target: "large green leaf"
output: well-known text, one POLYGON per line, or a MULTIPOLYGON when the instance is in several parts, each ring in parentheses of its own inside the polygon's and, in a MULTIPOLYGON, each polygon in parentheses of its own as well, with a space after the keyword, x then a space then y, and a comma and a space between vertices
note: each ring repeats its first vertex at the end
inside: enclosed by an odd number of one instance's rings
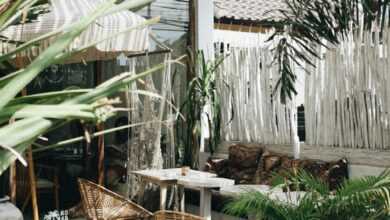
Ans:
POLYGON ((0 90, 0 94, 2 94, 2 99, 0 99, 0 110, 18 94, 23 89, 43 70, 52 64, 58 54, 62 53, 75 38, 90 24, 98 17, 111 7, 113 6, 113 0, 112 1, 108 1, 102 4, 89 16, 87 16, 72 26, 72 29, 66 32, 62 35, 58 37, 58 39, 41 54, 29 65, 20 73, 16 76, 3 87, 0 90))
MULTIPOLYGON (((17 156, 13 153, 10 151, 3 148, 0 148, 0 174, 2 174, 9 166, 9 164, 13 163, 17 158, 17 156)), ((19 154, 23 154, 28 147, 32 144, 32 140, 30 143, 23 143, 13 149, 19 154)))
MULTIPOLYGON (((65 61, 72 56, 80 54, 84 52, 98 44, 124 34, 136 29, 144 27, 150 25, 158 23, 160 19, 161 18, 157 17, 145 21, 141 23, 114 33, 106 37, 100 39, 96 41, 90 43, 80 48, 75 48, 69 51, 58 54, 52 62, 52 64, 63 63, 61 62, 65 61)), ((0 88, 7 84, 12 78, 13 78, 24 71, 24 69, 21 69, 17 71, 0 78, 0 88)), ((4 57, 11 56, 9 55, 13 53, 15 52, 11 52, 10 54, 4 55, 4 57)), ((1 58, 0 56, 0 60, 1 62, 1 58)))
MULTIPOLYGON (((91 15, 84 18, 76 23, 59 29, 54 32, 43 35, 19 46, 16 50, 2 56, 0 56, 0 60, 5 61, 12 58, 15 54, 24 50, 32 46, 41 41, 57 35, 56 40, 28 66, 4 77, 0 79, 0 91, 2 95, 2 99, 0 99, 0 108, 4 118, 23 118, 0 128, 0 170, 0 174, 16 159, 16 155, 20 154, 41 135, 48 131, 65 123, 70 122, 73 118, 82 119, 92 119, 101 117, 102 112, 90 112, 90 110, 96 108, 96 105, 89 105, 114 94, 136 80, 163 68, 165 64, 161 64, 149 70, 132 77, 128 74, 124 74, 109 81, 94 89, 86 90, 78 90, 57 92, 27 96, 28 97, 15 98, 15 96, 45 68, 69 56, 82 51, 101 42, 125 33, 134 29, 157 22, 159 18, 152 19, 134 27, 128 28, 96 42, 92 42, 84 48, 64 53, 69 44, 89 25, 98 17, 107 15, 124 9, 135 8, 150 3, 152 0, 137 0, 133 1, 126 1, 121 4, 114 5, 112 0, 100 5, 91 15), (14 148, 14 153, 3 149, 7 149, 14 148), (51 103, 58 104, 58 106, 50 105, 51 103), (39 105, 25 105, 32 103, 39 105)), ((30 6, 24 1, 25 6, 30 6)), ((4 20, 10 21, 10 17, 4 20)))
MULTIPOLYGON (((58 120, 52 120, 36 117, 32 118, 26 118, 0 128, 0 146, 4 146, 18 148, 19 145, 24 143, 33 141, 41 135, 46 133, 52 127, 57 125, 62 122, 58 120)), ((85 104, 92 103, 98 100, 112 95, 141 78, 160 70, 164 68, 165 62, 134 76, 130 76, 130 74, 123 74, 110 80, 87 93, 74 97, 60 105, 79 104, 85 104)), ((7 168, 13 160, 0 161, 0 167, 7 168)), ((0 174, 5 170, 0 170, 0 174)))
POLYGON ((31 117, 36 117, 56 119, 66 119, 64 120, 74 119, 93 120, 97 120, 97 116, 94 114, 95 109, 93 105, 81 104, 75 104, 71 105, 19 105, 3 109, 0 113, 0 123, 6 122, 10 119, 8 118, 19 119, 31 117))
MULTIPOLYGON (((0 32, 7 28, 10 25, 14 22, 25 13, 28 11, 31 6, 32 6, 39 1, 37 0, 26 0, 22 1, 23 4, 18 5, 18 7, 7 10, 7 12, 1 14, 0 17, 0 32), (9 11, 9 15, 8 13, 9 11)), ((14 2, 15 6, 17 5, 14 2)))
MULTIPOLYGON (((104 135, 116 132, 122 130, 136 127, 145 125, 156 124, 165 123, 161 121, 149 121, 147 122, 143 122, 126 125, 121 126, 109 129, 107 129, 103 131, 96 132, 90 135, 91 139, 104 135)), ((37 153, 50 150, 57 149, 61 147, 63 147, 67 145, 76 143, 81 142, 86 140, 86 136, 81 136, 73 138, 66 140, 64 140, 52 145, 46 146, 41 146, 38 148, 33 150, 33 153, 37 153)))
POLYGON ((91 91, 91 89, 74 89, 70 90, 67 90, 51 92, 34 94, 34 95, 23 96, 21 97, 15 98, 8 103, 7 107, 11 107, 16 105, 25 104, 49 104, 60 103, 65 100, 81 94, 84 94, 91 91))
MULTIPOLYGON (((17 0, 13 1, 10 1, 6 4, 8 4, 7 8, 3 11, 2 12, 0 16, 0 28, 2 28, 5 24, 6 23, 10 20, 15 13, 18 13, 19 7, 23 4, 24 0, 17 0)), ((28 1, 30 0, 26 0, 28 1)))

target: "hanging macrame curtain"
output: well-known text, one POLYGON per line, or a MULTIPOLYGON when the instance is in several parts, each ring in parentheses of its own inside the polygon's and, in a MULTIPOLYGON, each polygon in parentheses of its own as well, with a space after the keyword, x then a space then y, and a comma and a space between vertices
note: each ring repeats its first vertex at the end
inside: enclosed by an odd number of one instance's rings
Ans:
POLYGON ((230 31, 226 31, 216 30, 214 34, 214 40, 216 47, 217 56, 227 56, 219 70, 218 85, 221 99, 222 119, 222 136, 224 141, 254 142, 268 144, 287 144, 291 143, 291 117, 295 121, 296 110, 294 100, 290 101, 285 105, 281 104, 278 93, 274 94, 274 88, 279 77, 277 66, 271 64, 273 60, 273 55, 271 51, 272 45, 265 44, 268 35, 264 34, 245 33, 230 31))
POLYGON ((156 62, 160 63, 162 58, 166 65, 162 72, 147 76, 142 82, 133 83, 129 89, 129 100, 131 112, 130 115, 130 124, 145 123, 132 129, 128 150, 128 184, 130 189, 129 196, 135 196, 138 187, 136 176, 132 175, 130 171, 146 169, 155 169, 170 168, 174 167, 175 163, 174 133, 173 124, 175 119, 172 105, 169 105, 170 101, 173 100, 171 72, 171 53, 165 55, 137 57, 129 59, 130 72, 134 74, 150 67, 152 63, 156 62), (157 94, 164 99, 154 97, 146 94, 138 93, 138 91, 142 90, 149 94, 157 94))

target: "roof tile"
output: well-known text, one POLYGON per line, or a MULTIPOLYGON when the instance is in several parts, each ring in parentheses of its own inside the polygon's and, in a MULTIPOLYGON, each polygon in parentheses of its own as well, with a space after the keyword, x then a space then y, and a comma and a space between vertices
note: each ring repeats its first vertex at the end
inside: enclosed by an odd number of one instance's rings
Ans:
POLYGON ((277 21, 282 18, 282 14, 277 9, 287 9, 287 5, 285 4, 284 0, 214 0, 214 6, 215 4, 214 13, 215 18, 229 18, 239 20, 245 20, 258 21, 267 19, 270 20, 277 21))

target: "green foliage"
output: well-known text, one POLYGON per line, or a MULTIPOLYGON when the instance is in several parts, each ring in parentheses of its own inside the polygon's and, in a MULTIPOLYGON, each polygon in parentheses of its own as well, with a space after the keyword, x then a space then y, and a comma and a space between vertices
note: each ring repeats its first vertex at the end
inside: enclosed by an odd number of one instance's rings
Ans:
POLYGON ((189 68, 190 74, 193 78, 189 82, 187 86, 187 92, 183 106, 183 112, 186 117, 187 134, 186 135, 186 143, 184 151, 184 163, 196 168, 196 164, 199 146, 199 141, 201 133, 200 128, 200 122, 202 111, 205 105, 211 105, 211 114, 207 113, 208 120, 210 129, 212 130, 208 145, 210 151, 212 154, 220 141, 221 117, 220 100, 217 91, 217 69, 222 63, 225 57, 220 57, 215 60, 210 60, 206 61, 203 51, 198 51, 194 52, 188 49, 187 64, 189 68))
MULTIPOLYGON (((390 213, 389 204, 390 200, 389 192, 390 188, 390 171, 385 171, 379 176, 371 176, 345 181, 342 186, 334 192, 330 191, 326 184, 307 173, 301 171, 296 175, 292 175, 286 183, 281 187, 289 188, 293 185, 297 185, 306 190, 305 195, 298 199, 298 204, 279 201, 271 199, 269 195, 258 192, 248 192, 241 195, 229 203, 226 207, 226 212, 230 214, 241 215, 255 214, 257 219, 268 220, 272 220, 276 219, 281 220, 299 220, 308 219, 329 220, 340 219, 347 220, 380 219, 390 219, 390 213)), ((288 197, 291 191, 284 192, 288 197)))
MULTIPOLYGON (((321 46, 338 45, 349 33, 361 30, 370 30, 374 25, 380 28, 382 37, 383 30, 389 27, 385 25, 390 11, 390 0, 287 0, 283 1, 287 5, 286 9, 276 10, 282 14, 282 19, 277 22, 272 22, 277 28, 276 32, 269 38, 269 41, 276 39, 278 41, 275 53, 275 60, 279 66, 280 79, 275 87, 275 91, 280 90, 280 98, 283 103, 294 94, 296 94, 294 83, 296 80, 296 75, 292 68, 293 64, 303 67, 307 65, 314 67, 313 57, 319 59, 320 55, 318 51, 318 46, 321 46)), ((265 23, 271 23, 266 20, 265 23)))
MULTIPOLYGON (((121 4, 115 4, 115 0, 107 0, 99 6, 90 15, 83 18, 79 21, 50 33, 41 36, 28 42, 24 42, 13 51, 0 55, 0 62, 5 63, 14 58, 16 53, 29 49, 44 40, 55 36, 53 43, 26 67, 0 78, 0 91, 1 95, 0 104, 0 174, 17 158, 23 161, 22 154, 28 146, 32 145, 38 137, 55 128, 75 120, 81 120, 85 123, 95 124, 103 121, 115 114, 116 110, 114 106, 115 100, 107 99, 137 80, 163 68, 164 64, 158 65, 142 73, 132 76, 126 72, 92 89, 76 90, 69 90, 38 94, 22 97, 16 97, 41 71, 53 64, 61 63, 65 59, 77 53, 81 53, 101 42, 125 33, 141 26, 157 23, 159 19, 152 19, 139 26, 129 28, 105 38, 97 42, 93 42, 85 47, 69 51, 65 50, 88 26, 98 18, 123 10, 140 7, 149 4, 152 0, 143 0, 127 1, 121 4)), ((13 1, 1 0, 0 5, 0 31, 8 26, 19 21, 22 14, 28 13, 32 6, 39 7, 38 3, 46 3, 46 1, 29 0, 25 1, 13 1)))

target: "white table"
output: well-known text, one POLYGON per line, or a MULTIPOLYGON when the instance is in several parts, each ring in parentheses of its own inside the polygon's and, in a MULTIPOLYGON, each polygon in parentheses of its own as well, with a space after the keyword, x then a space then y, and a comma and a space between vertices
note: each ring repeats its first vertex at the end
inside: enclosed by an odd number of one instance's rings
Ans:
POLYGON ((160 186, 160 209, 163 210, 166 208, 166 201, 167 187, 171 185, 178 185, 181 192, 180 205, 182 211, 184 211, 184 188, 196 189, 200 190, 200 216, 204 217, 205 219, 210 220, 211 218, 211 204, 212 190, 218 190, 222 187, 234 185, 234 180, 222 178, 218 178, 215 174, 200 171, 190 170, 186 176, 182 176, 180 167, 175 169, 153 170, 148 170, 134 171, 133 173, 137 175, 141 178, 141 187, 139 197, 139 202, 143 201, 143 196, 146 184, 148 182, 156 184, 160 186))

